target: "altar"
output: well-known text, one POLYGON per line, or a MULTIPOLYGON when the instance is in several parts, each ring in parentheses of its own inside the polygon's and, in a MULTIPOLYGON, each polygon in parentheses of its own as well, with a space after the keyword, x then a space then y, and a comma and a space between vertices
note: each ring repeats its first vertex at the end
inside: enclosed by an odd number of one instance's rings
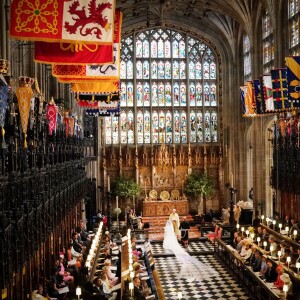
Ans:
POLYGON ((161 201, 160 201, 156 201, 151 201, 143 202, 143 216, 149 217, 152 216, 166 216, 170 214, 174 208, 175 208, 178 214, 182 216, 183 215, 187 215, 189 212, 188 201, 186 200, 161 201))

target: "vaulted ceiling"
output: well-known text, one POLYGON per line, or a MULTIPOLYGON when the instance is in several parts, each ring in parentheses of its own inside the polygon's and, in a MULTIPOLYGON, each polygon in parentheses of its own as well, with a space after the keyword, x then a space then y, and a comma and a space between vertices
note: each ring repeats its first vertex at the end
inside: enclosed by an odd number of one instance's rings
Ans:
POLYGON ((237 42, 243 33, 252 34, 256 24, 261 15, 261 10, 266 9, 271 12, 282 5, 284 0, 148 0, 117 0, 117 7, 122 8, 123 14, 123 34, 131 31, 149 27, 160 26, 168 26, 173 25, 179 27, 183 27, 192 31, 195 30, 215 42, 217 38, 221 44, 226 43, 234 57, 237 47, 237 42))

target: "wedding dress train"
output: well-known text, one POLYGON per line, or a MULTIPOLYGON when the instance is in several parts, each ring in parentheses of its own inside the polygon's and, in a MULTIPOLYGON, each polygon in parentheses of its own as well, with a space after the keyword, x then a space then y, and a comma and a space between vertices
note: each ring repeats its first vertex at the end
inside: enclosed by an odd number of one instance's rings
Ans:
POLYGON ((164 249, 172 251, 178 260, 182 265, 178 277, 179 278, 185 279, 191 282, 195 280, 198 281, 219 275, 217 271, 211 267, 201 262, 195 257, 189 255, 179 244, 173 228, 172 221, 168 220, 165 227, 163 246, 164 249))

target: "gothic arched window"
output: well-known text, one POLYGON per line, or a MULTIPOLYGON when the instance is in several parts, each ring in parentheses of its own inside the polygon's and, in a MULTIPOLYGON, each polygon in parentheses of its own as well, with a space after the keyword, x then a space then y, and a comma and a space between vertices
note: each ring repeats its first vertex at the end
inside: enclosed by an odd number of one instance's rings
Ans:
POLYGON ((164 143, 168 144, 193 143, 215 143, 219 142, 218 131, 218 63, 216 55, 208 44, 187 34, 173 30, 163 29, 155 29, 133 34, 122 39, 120 70, 121 82, 120 86, 121 92, 121 113, 119 119, 119 127, 113 124, 114 117, 105 118, 106 138, 106 144, 135 144, 152 144, 164 143), (115 131, 109 128, 113 125, 120 130, 119 137, 115 138, 115 131))
POLYGON ((244 71, 244 82, 251 80, 252 75, 251 72, 252 72, 251 65, 251 61, 250 44, 250 40, 248 35, 244 35, 243 38, 243 53, 244 71))
POLYGON ((289 43, 290 55, 297 56, 295 55, 300 55, 300 42, 299 37, 300 31, 299 33, 300 15, 300 1, 298 0, 289 0, 289 43))
POLYGON ((271 23, 271 19, 270 15, 268 11, 265 11, 265 12, 262 18, 262 34, 263 54, 263 70, 264 74, 269 74, 270 70, 274 68, 274 41, 273 28, 271 23))

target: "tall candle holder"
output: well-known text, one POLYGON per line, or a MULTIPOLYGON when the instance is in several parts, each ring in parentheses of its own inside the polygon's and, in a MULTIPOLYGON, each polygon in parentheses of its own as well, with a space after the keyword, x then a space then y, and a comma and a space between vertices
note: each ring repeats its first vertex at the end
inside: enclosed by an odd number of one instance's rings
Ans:
POLYGON ((247 239, 249 236, 249 230, 246 230, 247 239))
POLYGON ((280 233, 282 229, 282 224, 280 223, 278 226, 279 228, 280 233))

